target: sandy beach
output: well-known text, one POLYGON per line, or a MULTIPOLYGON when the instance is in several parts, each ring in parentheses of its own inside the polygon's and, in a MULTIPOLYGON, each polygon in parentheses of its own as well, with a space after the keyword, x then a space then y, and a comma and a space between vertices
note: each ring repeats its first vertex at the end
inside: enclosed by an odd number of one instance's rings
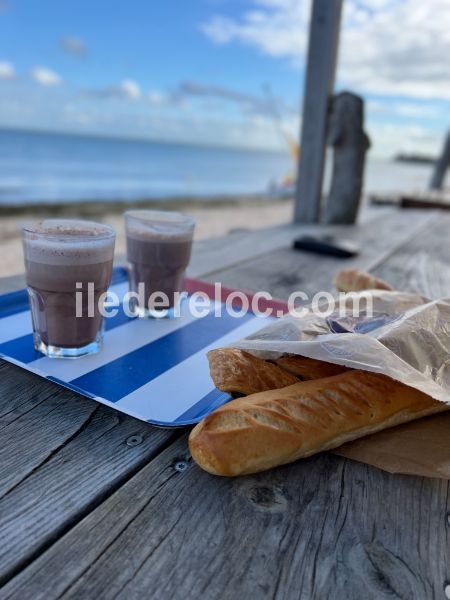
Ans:
MULTIPOLYGON (((170 201, 170 207, 193 215, 197 222, 195 236, 197 240, 224 235, 236 229, 256 229, 284 223, 291 219, 292 209, 292 201, 275 199, 252 199, 232 200, 228 199, 209 201, 170 201)), ((123 206, 110 203, 91 203, 86 204, 51 207, 38 207, 9 211, 3 210, 0 216, 0 277, 23 273, 23 262, 20 235, 20 225, 30 219, 56 216, 72 218, 89 218, 106 223, 114 227, 117 233, 116 255, 125 253, 125 243, 122 218, 123 206)), ((158 208, 168 208, 168 203, 148 202, 144 206, 158 208)))

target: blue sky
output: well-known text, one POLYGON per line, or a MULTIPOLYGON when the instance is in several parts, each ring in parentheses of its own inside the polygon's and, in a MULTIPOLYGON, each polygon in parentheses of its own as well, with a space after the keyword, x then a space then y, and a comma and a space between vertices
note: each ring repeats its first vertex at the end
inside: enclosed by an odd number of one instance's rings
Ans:
MULTIPOLYGON (((135 0, 128 2, 113 0, 0 0, 0 125, 35 128, 263 148, 283 148, 283 140, 274 124, 264 86, 269 86, 285 130, 296 136, 300 127, 299 110, 301 102, 310 0, 135 0)), ((350 88, 366 98, 367 129, 372 138, 374 154, 389 155, 397 151, 436 152, 450 120, 450 68, 446 59, 450 50, 450 2, 444 0, 345 0, 336 89, 350 88)))

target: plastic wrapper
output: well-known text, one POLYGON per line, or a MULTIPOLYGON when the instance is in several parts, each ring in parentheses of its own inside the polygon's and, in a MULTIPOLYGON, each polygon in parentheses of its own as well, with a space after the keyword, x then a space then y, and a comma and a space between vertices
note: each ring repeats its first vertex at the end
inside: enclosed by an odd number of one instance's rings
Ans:
MULTIPOLYGON (((296 354, 353 368, 382 373, 409 386, 422 391, 439 401, 450 405, 450 299, 429 300, 417 295, 398 292, 373 291, 349 295, 336 301, 333 312, 325 303, 319 306, 321 313, 312 312, 300 317, 290 315, 276 321, 233 345, 265 358, 275 358, 284 354, 296 354)), ((338 454, 376 466, 392 473, 405 473, 450 479, 450 413, 439 414, 374 434, 347 444, 336 450, 338 454)))

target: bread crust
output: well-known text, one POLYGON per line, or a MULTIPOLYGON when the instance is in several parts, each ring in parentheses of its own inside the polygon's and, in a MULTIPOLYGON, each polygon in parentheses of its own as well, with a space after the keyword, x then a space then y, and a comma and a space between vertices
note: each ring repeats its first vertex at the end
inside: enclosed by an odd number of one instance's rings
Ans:
POLYGON ((263 391, 285 387, 298 382, 297 377, 275 365, 242 350, 230 348, 211 350, 208 355, 211 376, 217 388, 226 392, 247 395, 263 391))
POLYGON ((340 271, 336 276, 334 280, 335 287, 338 291, 347 293, 350 292, 355 292, 373 289, 379 289, 391 291, 394 289, 386 282, 364 271, 354 268, 340 271))
POLYGON ((276 364, 284 370, 294 375, 302 381, 317 379, 337 375, 350 370, 347 367, 310 358, 297 355, 290 355, 288 356, 284 356, 274 361, 276 364))
POLYGON ((215 475, 232 476, 255 473, 333 448, 368 434, 427 415, 449 409, 448 405, 435 400, 423 393, 380 374, 357 370, 351 370, 342 374, 317 380, 301 382, 279 389, 258 393, 231 401, 207 417, 192 430, 189 439, 189 447, 194 460, 205 470, 215 475))

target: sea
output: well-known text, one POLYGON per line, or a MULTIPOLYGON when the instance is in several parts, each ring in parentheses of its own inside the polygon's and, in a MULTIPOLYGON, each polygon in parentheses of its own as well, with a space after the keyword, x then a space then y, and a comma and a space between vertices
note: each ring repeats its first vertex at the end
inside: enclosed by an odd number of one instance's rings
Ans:
MULTIPOLYGON (((256 197, 267 194, 293 173, 294 168, 287 150, 275 152, 148 141, 83 136, 67 134, 0 129, 0 205, 6 206, 42 203, 71 203, 77 201, 133 201, 147 199, 199 198, 204 199, 243 195, 256 197)), ((372 158, 369 153, 365 177, 365 192, 385 192, 426 188, 431 175, 431 165, 402 163, 387 159, 372 158)), ((326 178, 329 182, 330 161, 328 159, 326 178)))

